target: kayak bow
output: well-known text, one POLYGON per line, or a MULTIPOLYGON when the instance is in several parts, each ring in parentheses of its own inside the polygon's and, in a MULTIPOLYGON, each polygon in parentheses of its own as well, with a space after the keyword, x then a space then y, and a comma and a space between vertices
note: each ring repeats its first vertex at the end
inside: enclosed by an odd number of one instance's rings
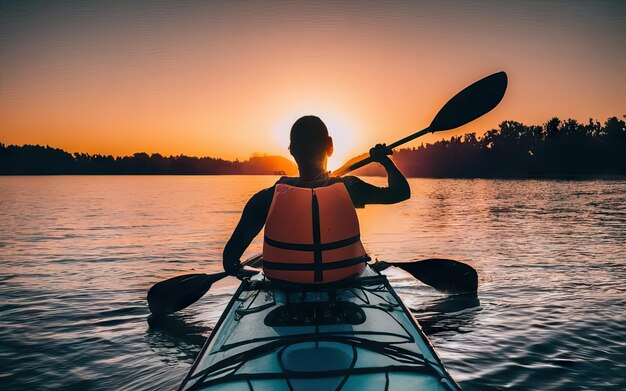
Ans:
POLYGON ((267 280, 261 273, 251 278, 244 278, 178 390, 400 390, 461 390, 447 372, 418 323, 390 285, 386 277, 368 267, 361 276, 324 286, 294 286, 267 280))

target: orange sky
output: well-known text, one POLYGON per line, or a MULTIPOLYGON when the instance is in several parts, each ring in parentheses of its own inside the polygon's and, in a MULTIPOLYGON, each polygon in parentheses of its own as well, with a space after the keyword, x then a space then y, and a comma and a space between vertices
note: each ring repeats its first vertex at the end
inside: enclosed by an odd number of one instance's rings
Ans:
POLYGON ((431 5, 418 5, 411 2, 331 2, 309 3, 279 1, 266 3, 216 2, 196 4, 137 2, 88 2, 62 3, 2 2, 0 14, 0 142, 7 144, 48 144, 70 151, 122 155, 140 151, 247 159, 253 152, 287 155, 289 126, 301 115, 314 114, 325 120, 335 141, 336 155, 330 165, 335 167, 378 142, 392 142, 428 125, 441 105, 461 88, 486 75, 504 69, 509 75, 509 90, 500 106, 486 117, 457 130, 418 139, 408 146, 474 130, 481 134, 507 118, 537 125, 554 116, 585 121, 590 117, 603 121, 608 117, 626 115, 626 36, 624 3, 616 1, 579 3, 468 2, 446 1, 431 5))

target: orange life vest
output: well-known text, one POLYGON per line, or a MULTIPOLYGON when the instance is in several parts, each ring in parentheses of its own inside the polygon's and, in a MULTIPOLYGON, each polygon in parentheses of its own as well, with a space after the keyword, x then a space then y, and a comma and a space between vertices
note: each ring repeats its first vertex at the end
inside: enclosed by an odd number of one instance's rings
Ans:
POLYGON ((328 186, 316 188, 303 188, 282 184, 276 184, 274 194, 265 224, 263 252, 263 270, 267 277, 290 282, 303 283, 325 283, 341 280, 361 272, 369 259, 361 242, 358 218, 350 196, 344 184, 339 181, 328 186))

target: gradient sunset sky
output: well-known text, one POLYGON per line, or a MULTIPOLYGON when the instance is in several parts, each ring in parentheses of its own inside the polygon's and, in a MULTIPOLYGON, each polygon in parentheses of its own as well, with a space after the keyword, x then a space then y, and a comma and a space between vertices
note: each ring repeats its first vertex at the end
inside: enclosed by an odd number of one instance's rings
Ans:
POLYGON ((0 142, 7 144, 46 144, 70 151, 122 155, 140 151, 247 159, 254 152, 287 155, 289 126, 301 115, 317 114, 326 122, 335 141, 336 155, 330 164, 335 167, 378 142, 390 143, 428 125, 441 105, 466 85, 489 74, 503 69, 509 74, 509 90, 500 106, 485 117, 459 129, 415 140, 410 146, 472 131, 480 134, 507 119, 538 125, 553 116, 586 120, 626 115, 626 1, 443 1, 420 4, 408 1, 373 2, 303 2, 281 1, 250 2, 76 1, 1 1, 0 6, 0 142))

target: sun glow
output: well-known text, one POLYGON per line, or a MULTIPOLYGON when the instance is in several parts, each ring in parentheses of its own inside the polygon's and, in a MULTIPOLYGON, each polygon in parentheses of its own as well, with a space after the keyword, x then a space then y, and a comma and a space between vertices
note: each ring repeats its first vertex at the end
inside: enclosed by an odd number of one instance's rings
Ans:
POLYGON ((365 6, 337 2, 322 7, 315 2, 278 2, 271 3, 201 2, 181 6, 176 3, 128 9, 108 6, 103 2, 73 2, 37 7, 27 2, 13 2, 2 9, 2 38, 0 66, 0 142, 7 144, 40 144, 75 152, 121 156, 140 152, 246 160, 254 153, 289 157, 289 128, 301 115, 319 115, 327 124, 336 146, 328 168, 334 169, 380 142, 391 143, 425 127, 448 99, 471 82, 497 70, 506 70, 510 77, 509 93, 496 110, 462 128, 425 136, 402 147, 410 147, 470 132, 481 134, 507 119, 538 125, 549 118, 601 119, 620 114, 626 104, 624 69, 624 32, 619 5, 598 6, 593 1, 573 7, 548 6, 534 7, 508 5, 500 8, 484 4, 473 7, 450 7, 439 1, 427 6, 413 1, 389 6, 373 2, 365 6), (596 18, 603 23, 581 23, 580 15, 596 18), (529 36, 528 19, 534 23, 529 36))
POLYGON ((273 128, 272 135, 273 141, 283 150, 287 151, 289 144, 289 132, 294 122, 303 115, 315 115, 321 118, 328 128, 329 135, 333 140, 334 150, 332 156, 328 160, 328 170, 332 171, 338 168, 351 158, 363 152, 362 143, 358 136, 360 128, 356 120, 345 115, 341 115, 321 109, 316 109, 312 107, 292 112, 279 120, 273 128))

